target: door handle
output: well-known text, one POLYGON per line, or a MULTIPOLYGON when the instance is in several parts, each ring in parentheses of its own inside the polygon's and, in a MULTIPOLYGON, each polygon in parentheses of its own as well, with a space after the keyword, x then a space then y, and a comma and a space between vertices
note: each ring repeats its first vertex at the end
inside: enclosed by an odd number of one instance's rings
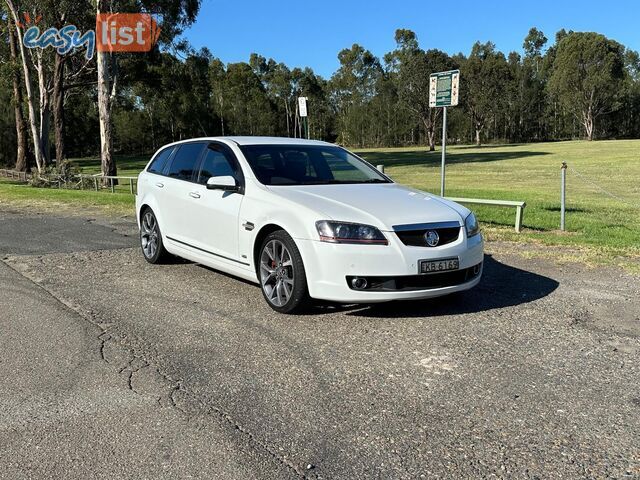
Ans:
POLYGON ((156 186, 159 188, 163 188, 164 186, 164 184, 159 182, 155 184, 157 185, 156 186))
POLYGON ((189 195, 193 198, 197 199, 201 197, 201 195, 197 192, 190 192, 189 195))

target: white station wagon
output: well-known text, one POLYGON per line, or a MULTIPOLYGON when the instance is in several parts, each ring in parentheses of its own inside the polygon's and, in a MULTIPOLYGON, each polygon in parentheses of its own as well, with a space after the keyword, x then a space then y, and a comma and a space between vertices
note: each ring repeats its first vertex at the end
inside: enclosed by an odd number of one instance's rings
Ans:
POLYGON ((165 146, 156 153, 140 176, 136 205, 142 251, 147 262, 158 263, 172 254, 259 284, 269 305, 278 312, 289 313, 300 309, 312 299, 349 303, 367 303, 435 297, 472 288, 480 281, 483 262, 483 240, 474 214, 465 207, 437 196, 397 184, 365 161, 341 147, 324 142, 286 138, 254 137, 213 137, 182 141, 165 146))

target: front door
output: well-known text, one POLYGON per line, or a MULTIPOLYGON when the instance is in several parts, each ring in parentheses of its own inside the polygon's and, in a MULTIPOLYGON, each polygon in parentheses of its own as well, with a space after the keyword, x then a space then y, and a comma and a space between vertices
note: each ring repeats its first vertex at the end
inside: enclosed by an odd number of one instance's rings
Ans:
POLYGON ((206 186, 207 180, 213 176, 233 176, 238 184, 244 185, 244 178, 238 162, 230 148, 222 144, 210 143, 203 156, 193 189, 190 209, 192 220, 193 242, 196 247, 222 260, 230 261, 235 264, 247 262, 239 258, 238 245, 238 226, 241 203, 244 197, 243 193, 227 192, 220 190, 208 190, 206 186))

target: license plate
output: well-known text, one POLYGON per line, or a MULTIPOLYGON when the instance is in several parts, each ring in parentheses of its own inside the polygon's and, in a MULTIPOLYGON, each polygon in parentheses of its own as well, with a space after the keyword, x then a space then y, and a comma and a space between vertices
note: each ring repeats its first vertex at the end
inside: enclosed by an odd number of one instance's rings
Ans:
POLYGON ((419 273, 435 273, 455 270, 459 269, 459 258, 446 258, 448 259, 432 260, 423 260, 419 261, 419 273))

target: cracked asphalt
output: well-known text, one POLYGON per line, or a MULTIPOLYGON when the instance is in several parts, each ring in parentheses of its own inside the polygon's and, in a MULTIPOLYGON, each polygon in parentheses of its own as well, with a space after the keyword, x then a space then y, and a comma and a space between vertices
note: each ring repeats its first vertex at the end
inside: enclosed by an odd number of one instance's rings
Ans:
POLYGON ((257 287, 187 261, 152 267, 144 261, 136 245, 136 226, 131 221, 47 216, 0 210, 0 417, 0 478, 490 478, 640 478, 640 281, 620 271, 527 258, 525 247, 509 248, 490 243, 483 282, 474 291, 429 301, 369 306, 321 305, 305 316, 281 316, 268 309, 257 287))

